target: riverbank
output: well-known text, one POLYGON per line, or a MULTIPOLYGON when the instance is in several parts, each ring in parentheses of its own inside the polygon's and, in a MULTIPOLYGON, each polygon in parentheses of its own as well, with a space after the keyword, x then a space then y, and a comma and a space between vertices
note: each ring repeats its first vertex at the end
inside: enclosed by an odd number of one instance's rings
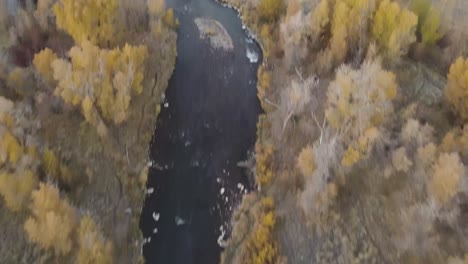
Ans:
MULTIPOLYGON (((415 57, 403 57, 393 64, 372 45, 361 54, 361 60, 353 57, 353 51, 349 51, 346 58, 338 63, 326 60, 328 30, 324 28, 319 42, 312 37, 313 22, 333 21, 327 14, 323 21, 310 17, 329 1, 284 2, 278 17, 268 19, 259 16, 257 8, 264 2, 233 0, 226 4, 240 12, 244 24, 258 36, 264 50, 265 61, 259 69, 258 96, 265 114, 260 117, 257 133, 255 174, 258 190, 244 197, 232 220, 234 230, 222 257, 222 263, 246 263, 263 258, 273 263, 347 263, 410 263, 419 262, 443 263, 463 257, 464 249, 431 240, 436 236, 446 242, 451 233, 455 242, 467 241, 463 234, 455 231, 463 225, 463 214, 454 213, 466 204, 464 184, 460 182, 456 198, 444 205, 431 204, 431 189, 413 188, 415 179, 422 186, 431 184, 411 177, 418 175, 428 181, 432 176, 432 169, 428 168, 423 173, 413 145, 401 140, 413 125, 424 126, 427 133, 424 143, 433 146, 441 156, 453 150, 449 142, 460 121, 452 116, 444 98, 448 63, 441 58, 454 51, 460 55, 457 42, 445 47, 435 45, 424 52, 440 53, 433 62, 438 65, 425 65, 415 57), (370 154, 360 153, 349 166, 349 155, 357 146, 340 137, 350 128, 335 133, 330 114, 338 103, 333 101, 332 89, 351 82, 342 78, 341 63, 359 69, 356 76, 366 76, 369 65, 374 61, 395 76, 397 95, 393 102, 394 111, 378 124, 379 142, 370 154), (411 224, 415 222, 425 222, 427 229, 421 230, 411 224), (428 243, 419 247, 413 247, 422 236, 428 243), (430 205, 440 216, 427 215, 430 205), (398 167, 403 160, 407 161, 407 168, 398 167), (274 202, 273 210, 268 206, 270 199, 274 202), (449 214, 455 222, 446 223, 449 214), (457 252, 455 257, 449 252, 457 252)), ((460 159, 466 166, 466 155, 459 151, 460 159)), ((343 95, 344 89, 336 94, 339 99, 343 95)), ((417 42, 411 49, 422 46, 417 42)), ((340 118, 348 114, 342 111, 340 118)))
MULTIPOLYGON (((109 263, 143 263, 142 249, 143 239, 139 225, 144 200, 148 192, 146 186, 149 157, 149 146, 155 127, 157 117, 164 102, 164 93, 174 69, 177 54, 176 47, 177 35, 174 30, 158 21, 158 32, 150 32, 147 25, 137 24, 131 32, 126 32, 129 45, 144 45, 147 49, 147 55, 144 59, 142 87, 141 93, 133 94, 127 110, 128 117, 126 121, 118 125, 107 121, 107 136, 99 135, 96 127, 85 121, 81 111, 66 104, 52 93, 55 87, 50 87, 39 78, 31 78, 36 73, 33 65, 23 68, 15 68, 12 61, 2 60, 2 70, 16 69, 30 78, 19 81, 29 84, 28 93, 15 96, 9 96, 20 87, 14 86, 0 73, 0 95, 12 100, 16 108, 14 124, 24 130, 26 140, 19 144, 36 144, 38 170, 33 172, 41 182, 46 182, 60 189, 60 200, 70 204, 76 218, 71 220, 76 222, 85 217, 90 217, 97 226, 96 234, 90 237, 90 248, 104 240, 111 245, 110 256, 106 255, 108 251, 95 253, 105 257, 109 263), (51 164, 57 165, 57 161, 60 165, 60 171, 68 171, 67 178, 54 178, 49 172, 51 164), (37 125, 37 130, 32 130, 23 125, 29 122, 37 125), (42 152, 49 153, 48 159, 42 157, 42 152)), ((2 200, 0 210, 0 263, 80 263, 77 259, 78 245, 81 229, 74 227, 72 233, 65 239, 71 240, 73 250, 68 254, 58 254, 52 250, 42 249, 30 241, 24 229, 25 221, 31 217, 30 208, 32 203, 28 201, 20 211, 12 212, 2 200)), ((146 3, 141 8, 130 11, 147 14, 146 3)), ((95 261, 96 256, 88 254, 80 258, 95 261)), ((149 22, 140 19, 131 22, 136 23, 149 22)), ((63 230, 49 230, 59 232, 63 230)))

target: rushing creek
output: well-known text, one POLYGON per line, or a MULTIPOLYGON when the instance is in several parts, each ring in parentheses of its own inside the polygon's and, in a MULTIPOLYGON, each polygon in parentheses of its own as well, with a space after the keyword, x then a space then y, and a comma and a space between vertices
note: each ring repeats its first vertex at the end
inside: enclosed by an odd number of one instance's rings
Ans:
POLYGON ((251 39, 243 27, 240 19, 235 11, 210 0, 166 0, 168 6, 173 8, 179 21, 177 48, 178 54, 174 73, 169 83, 162 109, 158 118, 150 148, 151 165, 148 177, 148 193, 141 216, 140 224, 145 240, 143 253, 147 263, 180 264, 210 264, 219 263, 222 243, 229 233, 229 222, 232 212, 240 201, 242 194, 250 188, 245 170, 237 166, 238 162, 246 159, 248 151, 254 148, 257 118, 261 110, 258 102, 256 86, 257 79, 256 74, 261 59, 261 52, 257 43, 251 39), (232 39, 233 49, 228 51, 210 46, 209 40, 200 38, 200 33, 195 22, 195 18, 206 18, 218 21, 226 30, 232 39))

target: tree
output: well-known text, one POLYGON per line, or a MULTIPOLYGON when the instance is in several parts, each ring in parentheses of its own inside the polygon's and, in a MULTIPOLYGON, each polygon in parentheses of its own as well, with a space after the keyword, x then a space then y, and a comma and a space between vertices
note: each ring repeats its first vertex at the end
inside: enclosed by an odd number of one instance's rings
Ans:
POLYGON ((451 65, 448 76, 447 85, 445 89, 445 95, 447 99, 451 105, 455 113, 459 115, 463 120, 468 120, 468 59, 464 59, 460 56, 455 62, 455 63, 451 65))
POLYGON ((265 20, 269 22, 276 22, 279 18, 280 14, 283 12, 284 6, 283 0, 261 0, 259 4, 257 5, 257 9, 260 18, 265 20))
POLYGON ((3 197, 5 201, 6 206, 13 211, 19 211, 28 201, 33 190, 37 185, 38 181, 37 177, 31 170, 27 169, 22 171, 18 171, 14 173, 0 172, 0 193, 3 197))
POLYGON ((71 184, 73 180, 73 177, 71 173, 68 169, 64 164, 62 164, 53 151, 47 148, 43 151, 42 162, 44 169, 48 176, 57 181, 63 183, 67 184, 71 184))
POLYGON ((53 10, 56 16, 56 21, 57 27, 64 30, 70 34, 78 44, 80 44, 85 41, 89 41, 94 44, 100 46, 108 46, 111 41, 115 39, 118 32, 117 21, 118 23, 117 9, 118 5, 116 0, 61 0, 54 5, 53 10))
POLYGON ((320 2, 313 11, 311 17, 311 21, 310 25, 311 35, 314 41, 323 33, 324 33, 326 29, 330 22, 329 14, 330 12, 330 5, 329 0, 321 0, 320 2))
POLYGON ((306 110, 306 105, 310 103, 312 99, 312 90, 317 86, 315 76, 311 76, 304 80, 301 76, 299 80, 292 80, 289 86, 285 89, 281 98, 280 107, 283 117, 284 115, 282 128, 284 133, 284 131, 289 121, 292 117, 301 113, 306 110))
POLYGON ((445 153, 440 155, 434 168, 434 172, 431 180, 429 186, 429 192, 439 203, 444 204, 448 202, 455 196, 459 189, 460 182, 465 172, 465 168, 459 157, 458 153, 453 153, 449 154, 445 153))
POLYGON ((57 55, 51 50, 48 48, 44 49, 38 53, 36 53, 33 60, 33 64, 41 75, 42 75, 46 82, 50 84, 54 82, 53 71, 52 66, 52 62, 57 59, 57 55))
POLYGON ((113 263, 113 252, 112 243, 104 238, 99 230, 97 225, 93 219, 89 215, 85 215, 81 220, 78 230, 78 242, 79 248, 77 256, 77 264, 90 264, 94 263, 107 264, 113 263))
POLYGON ((395 75, 391 72, 383 70, 379 62, 375 61, 371 62, 367 61, 362 64, 360 69, 354 71, 350 66, 344 65, 339 68, 336 74, 336 79, 330 83, 327 92, 327 100, 325 114, 330 126, 337 131, 343 131, 345 136, 344 140, 348 143, 359 138, 365 131, 373 126, 378 126, 382 123, 383 119, 393 111, 393 108, 391 100, 395 98, 397 93, 397 87, 395 75))
POLYGON ((417 32, 420 34, 422 43, 432 45, 441 38, 440 27, 440 12, 432 6, 430 0, 413 0, 411 4, 411 9, 418 17, 417 32))
POLYGON ((59 190, 53 185, 40 182, 39 189, 32 193, 32 202, 31 206, 32 216, 27 219, 24 225, 24 228, 28 236, 29 240, 39 245, 40 248, 53 250, 56 255, 66 255, 71 252, 73 244, 72 237, 73 232, 76 226, 76 216, 75 209, 71 207, 67 201, 60 198, 59 190))
POLYGON ((286 18, 284 22, 281 23, 280 28, 280 35, 282 39, 283 48, 285 53, 284 60, 286 63, 288 69, 291 70, 299 66, 306 57, 308 53, 307 40, 307 30, 306 25, 304 22, 305 18, 302 12, 298 12, 294 15, 286 18))
POLYGON ((73 47, 69 52, 70 62, 64 59, 57 59, 51 64, 54 71, 54 78, 58 83, 55 92, 56 95, 62 97, 65 102, 76 106, 81 105, 82 112, 88 122, 96 126, 101 135, 105 133, 105 125, 101 117, 119 124, 126 120, 131 99, 132 93, 141 94, 143 88, 142 83, 144 76, 144 61, 147 55, 147 50, 146 46, 131 46, 127 44, 121 49, 117 48, 112 50, 100 49, 89 42, 85 41, 79 46, 73 47))
POLYGON ((406 54, 410 45, 417 40, 416 39, 415 33, 418 21, 417 15, 408 10, 402 9, 397 2, 392 2, 389 0, 382 0, 375 14, 372 29, 372 35, 379 45, 382 50, 386 52, 389 58, 398 58, 401 56, 406 54))

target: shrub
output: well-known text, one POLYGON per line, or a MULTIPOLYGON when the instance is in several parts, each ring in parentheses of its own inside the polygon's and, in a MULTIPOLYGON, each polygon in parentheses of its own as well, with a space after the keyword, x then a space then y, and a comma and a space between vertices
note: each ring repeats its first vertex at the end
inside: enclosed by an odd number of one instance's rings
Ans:
POLYGON ((456 113, 464 120, 468 120, 468 59, 464 59, 460 57, 451 65, 448 76, 447 85, 445 89, 445 94, 447 99, 451 105, 455 113, 456 113))

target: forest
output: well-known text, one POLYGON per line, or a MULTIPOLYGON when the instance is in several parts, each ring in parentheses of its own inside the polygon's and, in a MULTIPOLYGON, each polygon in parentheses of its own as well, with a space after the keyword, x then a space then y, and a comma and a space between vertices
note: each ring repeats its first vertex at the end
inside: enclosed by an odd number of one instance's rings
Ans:
POLYGON ((264 111, 258 122, 254 173, 258 190, 246 195, 232 218, 234 230, 222 257, 222 263, 468 263, 467 211, 468 119, 468 33, 464 27, 467 23, 468 4, 464 1, 440 0, 225 0, 228 4, 238 9, 244 22, 255 34, 263 49, 264 61, 258 72, 258 97, 264 111))
POLYGON ((173 70, 176 56, 176 34, 177 22, 172 9, 167 9, 163 0, 140 1, 100 0, 58 0, 20 1, 0 0, 0 197, 0 263, 142 263, 141 246, 142 236, 138 226, 140 213, 146 190, 147 162, 147 147, 160 108, 161 98, 173 70))
MULTIPOLYGON (((468 263, 468 57, 468 2, 461 0, 221 0, 225 4, 237 8, 243 22, 256 37, 263 51, 263 61, 258 71, 257 93, 263 112, 258 119, 253 170, 256 189, 244 195, 230 222, 233 229, 220 258, 222 264, 378 263, 468 263)), ((175 63, 178 20, 173 9, 167 8, 164 0, 0 0, 0 263, 144 263, 139 218, 147 190, 147 149, 175 63)))

